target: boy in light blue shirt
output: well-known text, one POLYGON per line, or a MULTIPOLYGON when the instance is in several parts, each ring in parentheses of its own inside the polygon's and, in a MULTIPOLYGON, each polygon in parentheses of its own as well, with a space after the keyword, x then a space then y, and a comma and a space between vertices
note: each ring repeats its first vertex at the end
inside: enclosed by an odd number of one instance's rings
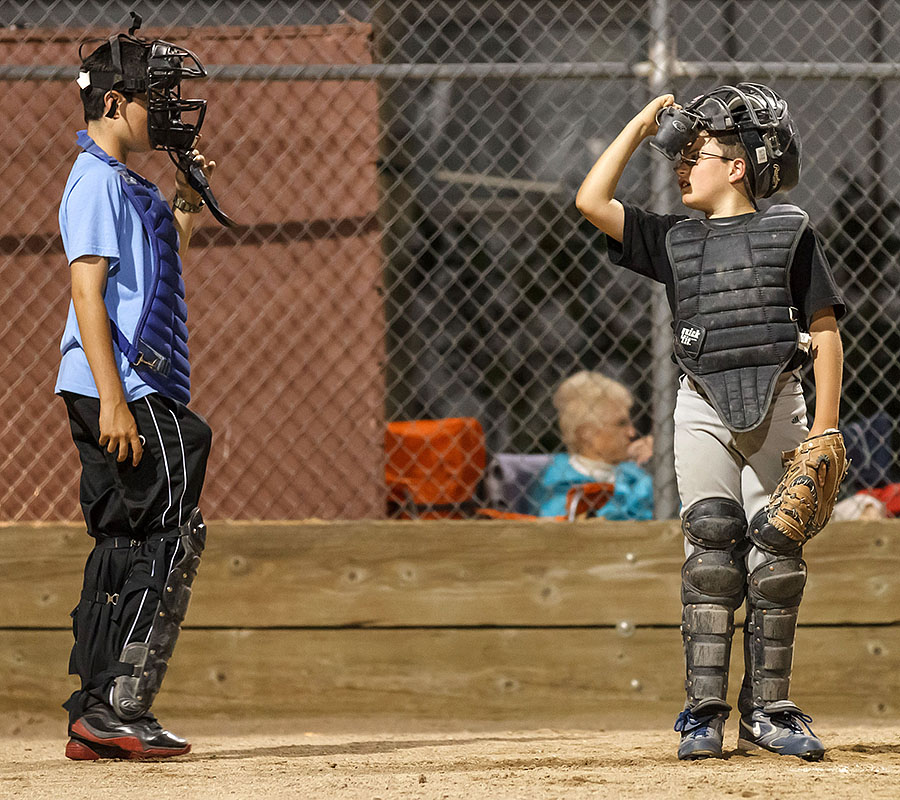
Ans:
MULTIPOLYGON (((190 389, 185 300, 180 267, 202 199, 178 171, 173 212, 154 185, 125 165, 131 154, 168 148, 168 130, 153 128, 161 120, 197 137, 179 122, 181 100, 171 79, 191 53, 164 42, 150 42, 133 36, 135 29, 110 38, 84 59, 78 81, 87 127, 76 140, 81 149, 67 182, 59 212, 60 229, 71 275, 72 297, 62 341, 56 392, 64 399, 82 466, 80 498, 88 533, 96 540, 86 563, 83 590, 73 615, 75 640, 68 671, 79 676, 82 684, 63 706, 70 712, 66 756, 74 760, 167 758, 189 752, 188 742, 164 729, 150 711, 178 634, 205 541, 205 528, 198 507, 211 441, 211 431, 205 420, 188 408, 190 389), (170 79, 163 88, 154 88, 153 63, 170 79), (150 115, 150 103, 168 110, 150 115)), ((209 175, 215 165, 193 150, 194 162, 209 175)))

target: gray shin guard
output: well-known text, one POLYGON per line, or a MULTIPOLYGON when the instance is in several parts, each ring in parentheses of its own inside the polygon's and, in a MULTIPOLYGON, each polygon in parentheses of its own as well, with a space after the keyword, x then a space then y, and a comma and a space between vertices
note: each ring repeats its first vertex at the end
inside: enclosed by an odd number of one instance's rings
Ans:
POLYGON ((702 701, 712 699, 726 701, 731 647, 734 630, 734 610, 741 604, 744 594, 744 571, 728 551, 699 551, 686 560, 683 570, 682 597, 684 601, 682 631, 686 662, 686 692, 689 707, 693 707, 702 701))
POLYGON ((742 545, 746 530, 746 521, 742 507, 730 498, 706 498, 692 505, 683 515, 682 527, 692 553, 685 561, 682 571, 682 598, 683 604, 682 631, 686 665, 685 686, 688 706, 692 708, 703 702, 718 701, 725 711, 729 708, 726 703, 731 647, 734 630, 734 610, 742 604, 745 595, 746 571, 742 560, 734 554, 742 545))
POLYGON ((147 641, 126 643, 119 660, 134 667, 131 675, 120 676, 115 679, 112 697, 113 708, 122 720, 137 719, 148 712, 160 688, 189 604, 192 584, 197 572, 206 537, 206 528, 199 510, 195 508, 190 518, 177 532, 179 557, 166 577, 156 609, 147 641))
POLYGON ((702 701, 714 698, 724 701, 727 695, 728 675, 732 637, 734 629, 734 611, 724 606, 709 604, 689 604, 684 607, 682 629, 687 671, 685 687, 689 706, 693 707, 702 701))
POLYGON ((747 629, 750 673, 753 705, 759 707, 773 701, 789 699, 794 640, 799 606, 806 580, 806 565, 798 555, 793 557, 777 557, 754 570, 750 577, 747 629))

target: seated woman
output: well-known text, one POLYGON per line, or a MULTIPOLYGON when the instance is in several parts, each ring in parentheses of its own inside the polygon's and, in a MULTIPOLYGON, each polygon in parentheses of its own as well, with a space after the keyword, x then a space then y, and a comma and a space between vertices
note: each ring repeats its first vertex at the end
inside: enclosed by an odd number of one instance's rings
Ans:
POLYGON ((595 515, 612 520, 648 520, 653 518, 653 490, 651 476, 635 462, 644 463, 649 460, 652 449, 652 437, 639 438, 629 416, 633 402, 630 392, 620 383, 598 372, 582 371, 567 378, 558 388, 553 397, 553 403, 558 413, 562 438, 568 452, 557 454, 529 489, 529 498, 535 513, 542 517, 559 516, 566 514, 566 498, 569 488, 594 481, 614 484, 614 495, 595 515))

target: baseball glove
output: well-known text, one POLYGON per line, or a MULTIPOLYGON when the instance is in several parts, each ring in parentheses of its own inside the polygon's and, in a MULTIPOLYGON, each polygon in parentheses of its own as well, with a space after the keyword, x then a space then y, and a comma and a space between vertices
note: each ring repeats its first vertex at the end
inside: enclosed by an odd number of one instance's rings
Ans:
POLYGON ((770 497, 767 516, 768 523, 792 540, 802 545, 822 530, 829 520, 835 504, 840 486, 849 468, 842 434, 836 429, 829 429, 823 434, 803 441, 795 450, 783 452, 782 460, 785 471, 778 485, 770 497))

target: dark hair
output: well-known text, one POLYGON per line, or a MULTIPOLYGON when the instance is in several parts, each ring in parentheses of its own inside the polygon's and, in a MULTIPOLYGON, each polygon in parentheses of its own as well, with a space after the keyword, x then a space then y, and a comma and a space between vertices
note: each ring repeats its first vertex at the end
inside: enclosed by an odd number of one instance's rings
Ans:
MULTIPOLYGON (((147 71, 147 49, 136 43, 122 40, 120 44, 123 70, 130 77, 142 77, 147 71)), ((80 91, 84 112, 85 123, 100 119, 104 112, 104 97, 109 90, 96 86, 90 86, 80 91)), ((82 71, 112 74, 113 70, 111 47, 107 40, 82 60, 82 71)), ((133 92, 120 92, 130 101, 133 96, 133 92)))
POLYGON ((711 137, 718 142, 722 149, 724 156, 732 159, 739 158, 747 159, 748 155, 745 148, 737 134, 725 134, 711 137))

